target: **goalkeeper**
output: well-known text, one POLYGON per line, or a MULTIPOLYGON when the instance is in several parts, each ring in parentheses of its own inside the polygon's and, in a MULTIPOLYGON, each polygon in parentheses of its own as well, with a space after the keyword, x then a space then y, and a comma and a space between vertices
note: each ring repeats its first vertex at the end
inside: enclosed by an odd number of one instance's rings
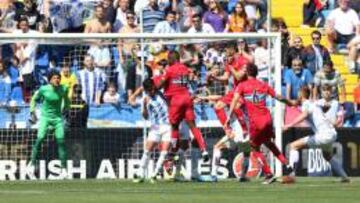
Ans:
POLYGON ((32 149, 31 159, 31 163, 34 167, 36 162, 41 145, 45 138, 48 128, 50 127, 54 128, 55 133, 55 137, 58 149, 58 156, 61 161, 61 167, 64 168, 66 167, 66 162, 67 158, 64 139, 64 125, 62 115, 62 110, 68 110, 70 105, 70 101, 68 95, 68 89, 64 85, 60 85, 61 76, 59 72, 52 70, 48 75, 48 80, 49 84, 40 87, 38 91, 36 91, 31 100, 30 107, 30 111, 33 121, 37 120, 35 112, 36 101, 40 99, 42 103, 41 110, 41 116, 38 128, 37 138, 35 143, 32 149))

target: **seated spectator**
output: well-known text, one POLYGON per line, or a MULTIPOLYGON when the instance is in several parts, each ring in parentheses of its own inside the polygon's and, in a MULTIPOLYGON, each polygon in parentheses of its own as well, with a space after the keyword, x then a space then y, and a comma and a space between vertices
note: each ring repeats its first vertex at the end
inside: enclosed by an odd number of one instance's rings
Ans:
POLYGON ((313 76, 312 75, 308 69, 304 69, 303 66, 301 59, 297 58, 293 59, 291 68, 287 69, 285 73, 284 79, 286 86, 286 98, 290 100, 296 100, 298 97, 298 93, 302 86, 308 86, 310 90, 311 89, 312 89, 313 80, 313 76))
POLYGON ((209 3, 208 11, 205 12, 203 16, 203 22, 206 23, 210 24, 213 28, 215 32, 222 32, 225 30, 225 26, 228 18, 227 14, 222 7, 218 1, 219 0, 210 0, 209 3))
POLYGON ((85 68, 79 71, 78 70, 77 79, 78 83, 81 87, 82 91, 81 97, 87 104, 92 105, 90 104, 100 105, 102 91, 104 90, 105 83, 106 79, 106 75, 105 74, 101 69, 97 68, 95 68, 94 64, 94 60, 92 56, 88 55, 87 54, 84 58, 84 64, 85 68))
POLYGON ((112 83, 112 82, 108 84, 107 90, 104 94, 103 98, 103 102, 106 103, 115 104, 115 105, 119 104, 120 100, 120 96, 118 92, 117 93, 117 89, 115 83, 112 83))
POLYGON ((311 33, 312 40, 313 42, 312 44, 307 46, 303 51, 302 58, 304 62, 305 67, 308 68, 313 75, 323 67, 325 61, 329 61, 331 60, 329 52, 322 44, 321 46, 321 33, 316 30, 311 33))
POLYGON ((349 68, 351 73, 355 73, 360 74, 360 36, 356 36, 358 37, 353 38, 347 46, 349 50, 349 60, 350 58, 349 64, 349 68))
POLYGON ((200 15, 196 14, 192 16, 192 25, 188 30, 187 32, 190 33, 215 33, 214 29, 213 28, 210 24, 206 23, 203 23, 200 15))
POLYGON ((16 21, 20 19, 21 18, 27 18, 29 22, 29 25, 30 29, 35 30, 37 29, 37 24, 40 20, 40 15, 38 11, 37 12, 37 7, 36 2, 33 1, 35 0, 24 0, 23 2, 23 6, 20 8, 16 10, 15 19, 16 21))
POLYGON ((221 48, 221 43, 217 42, 212 43, 214 44, 210 44, 203 58, 203 62, 206 66, 209 70, 210 69, 216 64, 220 65, 221 67, 224 65, 225 55, 222 51, 221 48))
MULTIPOLYGON (((134 5, 134 10, 137 16, 141 16, 141 11, 145 9, 149 4, 150 0, 136 0, 135 4, 134 5)), ((170 1, 174 2, 171 0, 156 0, 156 2, 158 6, 161 11, 164 11, 168 9, 170 5, 170 1)), ((175 10, 174 7, 172 7, 173 9, 171 10, 175 10)))
MULTIPOLYGON (((201 20, 202 9, 201 6, 197 5, 191 0, 184 0, 180 3, 179 3, 176 10, 178 15, 180 28, 181 32, 188 32, 188 30, 192 27, 193 23, 193 16, 198 15, 196 16, 200 16, 200 22, 201 20)), ((212 28, 212 33, 215 32, 212 28)), ((189 33, 194 33, 193 31, 189 33)))
POLYGON ((0 61, 0 106, 2 106, 7 105, 10 100, 11 90, 11 80, 7 72, 4 62, 1 59, 0 61))
POLYGON ((302 57, 302 53, 304 49, 302 38, 299 36, 295 36, 293 40, 293 45, 289 47, 289 48, 285 54, 284 58, 285 64, 283 64, 285 67, 290 68, 292 64, 292 60, 296 58, 300 58, 302 57))
POLYGON ((114 76, 111 64, 111 58, 109 46, 101 44, 96 44, 98 45, 92 45, 89 49, 87 53, 88 54, 92 56, 94 60, 94 66, 100 69, 105 72, 106 76, 106 81, 108 82, 113 79, 114 76))
POLYGON ((333 10, 335 7, 335 0, 324 0, 326 1, 320 0, 306 0, 304 1, 303 10, 303 24, 304 26, 308 26, 323 27, 324 23, 329 11, 333 10))
POLYGON ((332 98, 339 100, 339 90, 338 90, 340 87, 340 101, 342 102, 346 101, 346 94, 344 81, 341 77, 340 73, 334 69, 333 64, 331 61, 326 61, 323 68, 317 72, 316 73, 314 77, 314 81, 313 98, 315 99, 324 97, 323 96, 321 90, 324 85, 330 85, 332 89, 332 98))
POLYGON ((163 21, 158 22, 155 26, 153 33, 180 33, 180 29, 179 25, 176 21, 176 12, 169 10, 166 14, 166 19, 163 21))
POLYGON ((157 0, 149 0, 149 2, 148 6, 145 7, 142 14, 143 22, 143 32, 146 33, 152 33, 157 23, 163 21, 165 18, 165 12, 159 8, 158 3, 157 5, 157 0))
POLYGON ((354 100, 354 104, 355 110, 359 112, 360 110, 360 74, 358 77, 358 83, 356 87, 354 89, 353 94, 354 100))
POLYGON ((60 83, 64 85, 69 89, 68 94, 70 99, 72 98, 73 92, 74 87, 77 83, 76 75, 70 71, 70 65, 69 63, 65 61, 62 66, 61 73, 60 71, 61 77, 61 81, 60 83))
POLYGON ((354 10, 349 7, 349 0, 338 0, 339 7, 333 10, 329 15, 326 22, 326 30, 328 38, 330 44, 329 51, 332 53, 334 53, 336 49, 336 45, 344 45, 348 44, 353 37, 360 34, 360 22, 358 14, 354 10))
POLYGON ((249 20, 255 20, 256 28, 256 29, 260 29, 262 25, 266 22, 267 18, 268 7, 267 0, 244 0, 245 4, 245 8, 249 20), (257 17, 257 13, 259 13, 259 18, 257 17))
POLYGON ((245 32, 248 30, 248 26, 249 22, 247 18, 247 15, 245 11, 245 6, 243 1, 238 1, 235 6, 235 8, 231 15, 229 17, 226 25, 225 32, 245 32))
POLYGON ((90 21, 86 24, 84 32, 87 33, 107 33, 111 32, 111 26, 110 22, 107 21, 105 14, 105 8, 101 5, 97 5, 95 8, 95 19, 94 19, 90 21))
POLYGON ((113 6, 113 0, 102 0, 101 3, 104 9, 105 17, 106 21, 107 21, 112 25, 114 24, 116 16, 116 10, 113 6))
MULTIPOLYGON (((127 25, 127 13, 129 10, 129 0, 119 0, 116 12, 116 19, 114 23, 113 24, 112 28, 113 32, 119 32, 122 27, 126 25, 127 25)), ((135 19, 134 22, 137 22, 135 17, 135 19)), ((134 15, 135 16, 135 12, 134 15)))
POLYGON ((11 29, 15 29, 17 24, 16 23, 15 17, 16 11, 18 6, 16 4, 18 3, 13 1, 8 0, 8 2, 3 5, 0 9, 0 27, 2 28, 11 29))

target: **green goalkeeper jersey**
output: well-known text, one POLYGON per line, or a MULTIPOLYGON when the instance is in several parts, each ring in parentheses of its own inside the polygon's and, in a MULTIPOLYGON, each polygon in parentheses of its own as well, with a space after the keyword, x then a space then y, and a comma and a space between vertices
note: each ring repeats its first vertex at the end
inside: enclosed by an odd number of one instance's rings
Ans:
POLYGON ((43 103, 41 109, 41 117, 46 116, 44 117, 50 118, 61 117, 62 115, 62 107, 67 110, 70 106, 70 101, 68 95, 68 89, 64 85, 60 85, 57 87, 52 86, 54 85, 48 84, 50 85, 46 85, 39 87, 41 88, 37 91, 36 91, 31 100, 30 107, 30 112, 34 112, 37 99, 41 99, 43 103))

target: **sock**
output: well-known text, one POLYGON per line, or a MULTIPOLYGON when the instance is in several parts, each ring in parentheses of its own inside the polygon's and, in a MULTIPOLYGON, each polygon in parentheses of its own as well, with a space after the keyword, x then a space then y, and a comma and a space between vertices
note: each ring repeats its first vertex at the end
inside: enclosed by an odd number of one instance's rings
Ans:
POLYGON ((217 171, 218 169, 221 156, 221 150, 217 149, 214 149, 213 152, 212 166, 211 171, 211 175, 213 176, 217 176, 217 171))
POLYGON ((200 150, 198 148, 192 147, 191 150, 191 177, 193 178, 197 178, 199 175, 198 170, 199 160, 201 156, 200 154, 200 150))
POLYGON ((259 160, 262 165, 262 168, 263 172, 266 176, 268 175, 272 175, 272 173, 267 161, 265 157, 262 152, 253 152, 253 153, 258 160, 259 160))
POLYGON ((195 127, 190 129, 194 137, 194 138, 198 145, 200 150, 202 151, 206 151, 206 144, 201 132, 198 128, 195 127))
POLYGON ((153 176, 159 175, 158 174, 160 170, 163 165, 163 163, 166 157, 168 152, 166 151, 162 151, 161 150, 160 155, 157 161, 155 169, 153 176))
POLYGON ((148 164, 150 157, 150 152, 146 150, 145 150, 142 156, 140 163, 141 175, 140 173, 141 178, 145 178, 145 172, 146 168, 148 165, 148 164))
POLYGON ((243 159, 242 165, 240 177, 245 178, 248 170, 249 164, 249 158, 248 156, 244 156, 244 161, 243 159))
POLYGON ((227 115, 224 109, 225 108, 220 108, 222 109, 215 109, 215 113, 216 113, 218 119, 222 125, 223 126, 224 126, 227 119, 227 115))
POLYGON ((176 167, 176 169, 175 173, 176 175, 180 175, 183 162, 184 162, 184 153, 183 149, 179 149, 177 153, 179 159, 176 162, 175 160, 176 167))
POLYGON ((288 161, 285 157, 280 151, 276 145, 274 144, 276 143, 271 142, 269 143, 266 144, 266 145, 270 150, 277 158, 283 165, 288 165, 289 162, 288 161))
POLYGON ((332 169, 336 174, 337 175, 343 178, 347 178, 348 177, 342 166, 340 164, 333 156, 330 161, 329 160, 332 169))
POLYGON ((172 150, 173 152, 177 152, 177 151, 179 147, 179 141, 180 135, 179 130, 172 130, 171 133, 171 138, 172 150))
POLYGON ((294 171, 296 170, 297 164, 299 160, 299 151, 297 150, 292 150, 292 148, 289 152, 289 157, 290 155, 289 162, 291 163, 289 163, 292 168, 293 166, 294 171))
POLYGON ((41 145, 43 141, 43 139, 38 139, 40 138, 36 139, 35 143, 32 149, 31 160, 31 165, 35 166, 38 155, 41 145))

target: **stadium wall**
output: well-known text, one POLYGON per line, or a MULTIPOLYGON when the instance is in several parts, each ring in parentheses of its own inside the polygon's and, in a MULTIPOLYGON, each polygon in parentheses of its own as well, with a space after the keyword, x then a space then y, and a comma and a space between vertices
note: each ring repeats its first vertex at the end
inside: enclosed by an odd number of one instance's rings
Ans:
MULTIPOLYGON (((71 129, 66 132, 66 143, 68 151, 68 171, 71 178, 107 178, 114 179, 132 178, 137 173, 140 156, 142 152, 142 129, 140 128, 86 129, 83 128, 79 129, 71 129)), ((56 160, 56 146, 52 136, 44 143, 37 172, 33 177, 28 170, 27 165, 31 152, 32 140, 34 140, 36 133, 35 129, 28 129, 12 131, 8 129, 2 129, 0 132, 2 135, 0 142, 0 180, 31 179, 58 179, 60 172, 60 162, 56 160)), ((343 128, 338 131, 338 140, 334 145, 334 154, 344 165, 344 167, 350 176, 360 176, 360 169, 360 129, 355 129, 343 128)), ((298 175, 305 176, 321 176, 330 175, 329 170, 329 166, 322 158, 320 149, 310 149, 301 151, 301 163, 298 171, 298 175)), ((222 178, 235 177, 240 170, 241 156, 236 150, 225 153, 221 162, 222 166, 219 171, 219 176, 222 178)), ((291 141, 311 133, 311 129, 301 128, 295 128, 284 134, 283 142, 284 150, 287 151, 288 145, 291 141)), ((219 128, 203 128, 207 133, 207 142, 210 147, 222 136, 222 130, 219 128)), ((255 160, 252 160, 252 166, 248 175, 253 176, 257 176, 259 172, 259 167, 255 160)), ((200 163, 199 170, 201 174, 209 174, 210 170, 210 163, 200 163)), ((184 167, 184 172, 189 176, 191 172, 189 159, 184 167)), ((149 167, 149 171, 153 167, 153 163, 149 167)))

